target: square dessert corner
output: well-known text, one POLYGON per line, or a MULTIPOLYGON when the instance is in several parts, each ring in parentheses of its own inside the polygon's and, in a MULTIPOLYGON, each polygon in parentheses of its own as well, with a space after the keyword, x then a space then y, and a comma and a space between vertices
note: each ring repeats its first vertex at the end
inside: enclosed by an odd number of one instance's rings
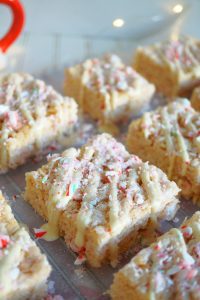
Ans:
POLYGON ((59 143, 64 134, 69 134, 73 131, 74 125, 77 120, 77 104, 72 98, 64 97, 57 93, 51 86, 47 85, 42 81, 34 78, 28 74, 15 73, 2 76, 0 82, 0 95, 1 99, 0 108, 0 172, 4 173, 10 168, 15 168, 25 162, 28 157, 36 155, 46 147, 55 142, 59 143))
POLYGON ((133 66, 135 70, 155 85, 157 90, 169 98, 173 98, 177 96, 189 97, 194 87, 200 83, 200 67, 199 69, 200 61, 200 41, 190 37, 183 36, 175 40, 169 40, 142 47, 138 47, 134 56, 133 66))
POLYGON ((191 104, 194 109, 200 112, 200 86, 198 87, 196 87, 193 91, 191 98, 191 104))
POLYGON ((129 300, 138 299, 142 300, 153 299, 163 299, 167 300, 176 299, 182 300, 187 299, 200 299, 200 268, 199 264, 200 250, 200 212, 196 212, 191 218, 185 221, 179 229, 174 228, 158 238, 158 240, 149 247, 142 250, 124 267, 120 271, 115 274, 113 283, 110 292, 112 300, 129 300))
POLYGON ((137 114, 148 105, 154 93, 155 89, 154 85, 150 83, 135 71, 132 67, 124 65, 120 58, 115 55, 106 55, 101 59, 90 59, 81 64, 73 66, 67 69, 65 73, 65 81, 64 85, 66 95, 73 97, 78 103, 83 111, 89 114, 94 119, 99 120, 103 123, 115 123, 119 121, 125 120, 130 117, 137 114))
POLYGON ((130 152, 135 154, 145 161, 148 161, 160 168, 166 173, 171 180, 174 180, 181 189, 182 195, 187 198, 192 198, 195 203, 200 204, 199 200, 200 190, 200 114, 192 108, 190 102, 186 99, 181 99, 181 98, 164 107, 160 107, 154 111, 143 114, 143 117, 131 123, 128 130, 127 141, 127 145, 130 152))
POLYGON ((93 267, 100 267, 106 260, 114 266, 118 263, 120 255, 127 251, 138 237, 139 230, 151 226, 158 225, 158 219, 172 219, 178 208, 178 202, 177 195, 179 190, 176 184, 168 180, 167 176, 159 169, 154 166, 144 163, 136 156, 129 154, 123 145, 107 134, 101 134, 90 139, 81 149, 69 148, 61 154, 52 155, 48 157, 48 163, 36 171, 26 173, 26 181, 25 198, 40 215, 48 221, 47 231, 54 236, 63 236, 68 246, 78 253, 79 257, 85 258, 93 267))
POLYGON ((28 299, 32 300, 41 300, 46 294, 47 288, 46 281, 51 272, 51 268, 45 256, 40 251, 36 244, 30 238, 28 233, 24 228, 19 226, 13 215, 10 207, 0 191, 0 299, 13 300, 24 300, 28 299))

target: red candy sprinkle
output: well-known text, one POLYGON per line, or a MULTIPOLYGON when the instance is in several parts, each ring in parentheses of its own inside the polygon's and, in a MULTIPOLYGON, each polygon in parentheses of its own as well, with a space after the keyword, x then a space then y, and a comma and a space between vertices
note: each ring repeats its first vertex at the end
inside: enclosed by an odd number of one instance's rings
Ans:
POLYGON ((75 261, 75 265, 80 265, 86 260, 85 251, 86 251, 85 247, 82 247, 78 252, 78 256, 76 260, 75 261))
POLYGON ((57 147, 53 145, 50 145, 48 148, 48 150, 53 151, 57 150, 57 147))
POLYGON ((184 229, 188 226, 184 225, 180 227, 182 228, 180 229, 184 229))
POLYGON ((80 248, 79 253, 79 257, 81 257, 85 255, 86 248, 85 247, 81 247, 83 248, 80 248))
POLYGON ((154 248, 154 249, 158 251, 162 249, 161 248, 159 244, 156 244, 154 248))
POLYGON ((7 247, 10 242, 10 240, 9 236, 5 235, 0 235, 0 249, 3 249, 7 247))
POLYGON ((69 196, 70 194, 70 184, 68 184, 66 190, 66 196, 69 196))
POLYGON ((34 228, 34 233, 36 238, 40 238, 44 236, 47 232, 47 231, 40 229, 34 228))
POLYGON ((192 235, 192 228, 191 227, 183 226, 180 228, 182 229, 182 233, 185 238, 190 238, 192 235))

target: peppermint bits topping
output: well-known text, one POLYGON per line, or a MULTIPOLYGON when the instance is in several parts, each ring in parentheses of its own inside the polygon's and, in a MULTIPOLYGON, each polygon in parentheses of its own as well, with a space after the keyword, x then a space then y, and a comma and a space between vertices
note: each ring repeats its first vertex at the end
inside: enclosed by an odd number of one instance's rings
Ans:
POLYGON ((34 230, 35 237, 38 239, 44 237, 47 233, 47 231, 46 230, 34 228, 33 230, 34 230))
POLYGON ((136 255, 128 265, 124 267, 125 273, 123 274, 133 274, 133 277, 130 277, 134 286, 147 296, 152 295, 152 299, 156 299, 165 297, 167 299, 171 299, 172 295, 176 295, 176 299, 199 299, 200 285, 200 212, 198 212, 193 215, 191 219, 184 221, 183 225, 179 229, 173 228, 170 231, 159 237, 158 242, 143 250, 136 255), (126 272, 130 270, 132 272, 126 272))
POLYGON ((10 239, 8 235, 4 235, 0 234, 0 249, 4 249, 7 248, 7 247, 10 243, 10 239))
POLYGON ((193 234, 192 228, 188 226, 182 226, 181 228, 183 236, 185 237, 183 238, 191 238, 192 236, 192 232, 193 234))
MULTIPOLYGON (((106 55, 103 59, 99 60, 100 59, 94 59, 86 62, 83 66, 83 76, 87 86, 104 94, 108 93, 112 93, 114 91, 122 92, 126 92, 131 91, 135 89, 135 80, 141 80, 140 76, 133 68, 124 65, 119 57, 115 55, 106 55), (87 74, 89 76, 84 76, 87 74)), ((101 103, 101 109, 104 110, 105 108, 105 103, 101 103)))

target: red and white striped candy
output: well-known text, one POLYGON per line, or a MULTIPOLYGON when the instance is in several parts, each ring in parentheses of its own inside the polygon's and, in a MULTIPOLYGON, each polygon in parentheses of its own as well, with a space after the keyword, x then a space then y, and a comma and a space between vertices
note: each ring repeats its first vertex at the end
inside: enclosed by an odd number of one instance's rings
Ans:
POLYGON ((42 229, 33 228, 35 229, 33 229, 34 231, 35 237, 37 238, 41 238, 48 232, 42 229))
POLYGON ((3 249, 7 247, 10 242, 10 240, 9 236, 5 235, 0 235, 0 249, 3 249))

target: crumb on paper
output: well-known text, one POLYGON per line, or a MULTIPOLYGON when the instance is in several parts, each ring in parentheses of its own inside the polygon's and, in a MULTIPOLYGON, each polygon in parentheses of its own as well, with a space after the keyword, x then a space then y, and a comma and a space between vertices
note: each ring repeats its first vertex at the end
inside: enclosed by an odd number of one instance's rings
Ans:
POLYGON ((75 273, 79 279, 83 278, 85 270, 85 268, 84 267, 80 267, 76 269, 75 268, 75 273))
POLYGON ((20 195, 14 194, 13 193, 12 200, 15 201, 16 201, 16 199, 20 197, 20 195))
POLYGON ((51 279, 48 283, 48 292, 51 294, 55 293, 55 282, 52 280, 51 279))
POLYGON ((76 259, 74 263, 74 265, 78 266, 83 264, 86 260, 86 259, 85 255, 79 255, 76 259))
POLYGON ((175 217, 173 221, 174 224, 175 222, 175 224, 179 222, 179 218, 177 217, 175 217))
POLYGON ((64 300, 64 298, 60 295, 55 295, 55 282, 53 280, 49 280, 51 281, 48 281, 48 295, 42 300, 64 300))
POLYGON ((49 295, 45 297, 44 300, 66 300, 60 295, 53 295, 55 296, 51 295, 49 295))

